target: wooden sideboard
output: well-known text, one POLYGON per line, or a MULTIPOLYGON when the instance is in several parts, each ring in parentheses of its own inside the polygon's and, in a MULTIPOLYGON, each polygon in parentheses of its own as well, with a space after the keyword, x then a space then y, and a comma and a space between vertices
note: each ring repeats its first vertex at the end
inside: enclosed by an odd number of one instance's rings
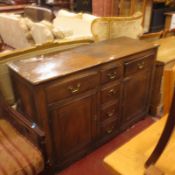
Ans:
POLYGON ((9 63, 10 72, 19 108, 27 117, 38 124, 46 133, 47 149, 52 165, 58 169, 62 169, 92 150, 109 140, 117 134, 131 126, 137 121, 142 119, 149 114, 150 101, 157 46, 141 41, 122 37, 117 39, 106 41, 85 46, 59 53, 55 53, 25 60, 20 60, 9 63))

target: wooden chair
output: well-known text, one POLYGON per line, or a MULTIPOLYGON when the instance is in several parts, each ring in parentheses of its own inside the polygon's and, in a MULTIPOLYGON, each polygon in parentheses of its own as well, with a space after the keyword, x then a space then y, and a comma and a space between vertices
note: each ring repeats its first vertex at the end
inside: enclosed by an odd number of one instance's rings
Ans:
POLYGON ((151 155, 148 159, 145 164, 145 167, 149 167, 157 162, 157 161, 163 152, 170 138, 174 128, 175 128, 175 91, 174 93, 171 106, 167 121, 165 125, 164 129, 160 138, 157 144, 157 145, 151 155))
POLYGON ((2 95, 0 93, 0 174, 2 175, 7 174, 12 175, 17 174, 22 174, 35 175, 39 173, 41 175, 47 175, 52 174, 48 169, 47 163, 47 159, 45 145, 45 135, 43 131, 38 128, 36 124, 29 121, 19 113, 11 107, 6 104, 3 99, 2 95))
POLYGON ((40 22, 38 21, 46 20, 51 22, 52 21, 54 17, 54 13, 52 12, 53 11, 47 8, 36 6, 26 6, 24 9, 24 16, 29 18, 35 22, 40 22))
POLYGON ((1 37, 0 35, 0 52, 3 48, 4 43, 1 37))
POLYGON ((144 34, 138 38, 141 40, 150 41, 152 41, 150 42, 155 41, 161 39, 163 36, 164 31, 158 31, 160 32, 150 33, 144 34))

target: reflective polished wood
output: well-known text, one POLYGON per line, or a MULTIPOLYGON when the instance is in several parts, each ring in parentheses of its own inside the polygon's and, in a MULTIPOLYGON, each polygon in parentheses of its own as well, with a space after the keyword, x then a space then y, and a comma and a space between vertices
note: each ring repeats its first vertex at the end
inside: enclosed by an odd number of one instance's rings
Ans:
POLYGON ((156 48, 158 46, 146 42, 127 38, 125 37, 120 38, 93 44, 84 47, 84 46, 77 48, 73 50, 56 54, 42 55, 39 57, 32 58, 27 60, 14 61, 8 65, 13 69, 19 74, 33 84, 39 84, 39 83, 60 77, 89 68, 109 62, 114 60, 118 60, 134 53, 138 53, 152 48, 156 48))
POLYGON ((27 118, 36 122, 45 131, 46 135, 47 151, 49 155, 50 161, 55 168, 62 169, 89 152, 101 145, 146 116, 148 115, 150 104, 153 79, 157 46, 141 41, 123 37, 116 39, 97 43, 73 49, 60 53, 56 53, 42 56, 25 60, 14 61, 9 64, 13 85, 19 109, 25 114, 27 118))

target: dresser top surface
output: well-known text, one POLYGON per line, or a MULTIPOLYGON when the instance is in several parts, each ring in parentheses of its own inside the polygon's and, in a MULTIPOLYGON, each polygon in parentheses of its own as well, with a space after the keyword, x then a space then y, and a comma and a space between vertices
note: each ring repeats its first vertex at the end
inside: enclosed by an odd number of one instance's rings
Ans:
POLYGON ((153 44, 147 43, 143 41, 132 39, 125 37, 115 39, 101 42, 75 48, 67 51, 51 54, 42 55, 38 57, 33 57, 29 59, 13 61, 8 64, 10 68, 28 81, 33 84, 37 84, 53 79, 63 76, 85 69, 98 65, 125 57, 137 53, 157 47, 157 46, 153 44))

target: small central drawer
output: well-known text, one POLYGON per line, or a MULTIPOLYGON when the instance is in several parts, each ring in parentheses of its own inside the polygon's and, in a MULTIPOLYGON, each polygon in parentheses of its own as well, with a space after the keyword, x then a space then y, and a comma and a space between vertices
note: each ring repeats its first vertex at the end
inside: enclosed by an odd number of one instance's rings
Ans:
POLYGON ((109 86, 107 87, 102 89, 101 92, 101 102, 102 104, 113 100, 118 100, 120 96, 120 85, 118 84, 116 85, 109 86))
POLYGON ((46 93, 48 102, 51 103, 55 102, 59 100, 73 96, 81 93, 94 88, 98 85, 99 81, 99 76, 97 72, 88 72, 88 73, 77 75, 72 76, 63 80, 64 81, 56 81, 54 82, 50 85, 46 87, 46 93))
POLYGON ((136 59, 129 61, 124 63, 124 72, 125 76, 128 76, 132 74, 140 71, 150 67, 151 65, 152 67, 152 63, 154 60, 154 55, 152 54, 150 55, 149 55, 136 59))
POLYGON ((104 83, 102 84, 107 83, 113 81, 118 80, 122 77, 123 71, 122 65, 120 64, 116 64, 112 63, 114 64, 110 64, 102 68, 101 73, 101 83, 104 83))
POLYGON ((116 118, 114 119, 119 119, 119 101, 116 102, 116 103, 106 107, 101 110, 101 120, 102 122, 109 119, 116 118))
POLYGON ((109 135, 113 133, 113 132, 117 130, 118 121, 116 120, 112 120, 108 122, 106 122, 101 124, 101 133, 104 137, 104 135, 109 135))

